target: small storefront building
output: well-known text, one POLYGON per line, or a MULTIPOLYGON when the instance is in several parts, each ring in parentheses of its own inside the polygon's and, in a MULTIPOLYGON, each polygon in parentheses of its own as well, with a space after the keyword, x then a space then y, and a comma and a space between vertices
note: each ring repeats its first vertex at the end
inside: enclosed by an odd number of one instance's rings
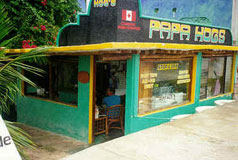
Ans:
MULTIPOLYGON (((237 55, 238 47, 232 46, 232 36, 230 30, 226 28, 210 26, 158 19, 141 15, 141 1, 115 0, 108 1, 92 0, 89 3, 89 9, 87 13, 78 15, 78 23, 65 25, 60 31, 57 40, 58 47, 53 48, 48 51, 49 57, 49 63, 42 66, 38 64, 37 66, 45 70, 46 74, 42 77, 25 74, 38 85, 38 89, 25 84, 21 86, 26 96, 19 98, 17 103, 18 121, 30 125, 61 134, 72 137, 87 143, 92 143, 94 139, 95 115, 96 106, 101 106, 107 88, 112 87, 116 88, 116 95, 121 96, 121 103, 125 107, 124 122, 124 131, 125 135, 170 121, 171 117, 182 114, 195 114, 195 108, 199 106, 214 105, 214 101, 220 99, 232 99, 234 87, 235 73, 237 66, 237 55)), ((9 50, 9 52, 21 53, 29 50, 9 50)))

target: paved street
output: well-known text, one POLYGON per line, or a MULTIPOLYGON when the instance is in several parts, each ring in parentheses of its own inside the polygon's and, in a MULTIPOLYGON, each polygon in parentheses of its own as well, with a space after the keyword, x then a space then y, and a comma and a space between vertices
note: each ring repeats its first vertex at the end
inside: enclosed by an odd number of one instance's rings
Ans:
POLYGON ((126 136, 104 143, 96 145, 65 158, 62 160, 137 160, 238 160, 238 102, 233 102, 224 106, 220 106, 213 109, 207 110, 200 113, 197 113, 182 119, 176 120, 171 122, 126 136))

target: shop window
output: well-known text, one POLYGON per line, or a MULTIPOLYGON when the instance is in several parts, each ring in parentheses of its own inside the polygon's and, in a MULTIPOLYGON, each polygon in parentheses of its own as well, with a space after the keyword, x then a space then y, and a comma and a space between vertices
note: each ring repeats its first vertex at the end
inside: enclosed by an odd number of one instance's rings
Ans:
POLYGON ((154 60, 147 60, 145 59, 141 61, 140 70, 139 93, 139 103, 138 114, 142 114, 158 110, 175 106, 187 103, 190 101, 191 86, 191 82, 192 74, 191 76, 192 64, 192 58, 185 58, 187 59, 171 60, 163 60, 158 59, 158 61, 154 60))
POLYGON ((36 96, 43 98, 49 98, 49 65, 47 64, 43 64, 41 65, 33 63, 29 63, 29 65, 39 68, 45 71, 45 73, 43 73, 39 76, 40 75, 33 74, 29 72, 25 71, 24 74, 26 77, 36 84, 37 87, 36 88, 27 83, 24 84, 25 88, 24 86, 25 91, 25 95, 29 95, 36 96))
POLYGON ((211 57, 203 58, 202 65, 201 83, 200 92, 200 99, 203 99, 231 92, 232 76, 232 64, 233 60, 232 56, 228 56, 226 57, 211 57))
POLYGON ((68 104, 77 105, 77 98, 78 100, 77 91, 77 81, 78 67, 77 58, 62 58, 64 57, 59 58, 51 57, 49 61, 49 64, 45 65, 34 65, 46 71, 46 73, 41 76, 34 75, 30 73, 25 73, 25 75, 37 85, 37 89, 28 84, 25 84, 25 94, 28 95, 49 99, 58 102, 62 102, 68 104))

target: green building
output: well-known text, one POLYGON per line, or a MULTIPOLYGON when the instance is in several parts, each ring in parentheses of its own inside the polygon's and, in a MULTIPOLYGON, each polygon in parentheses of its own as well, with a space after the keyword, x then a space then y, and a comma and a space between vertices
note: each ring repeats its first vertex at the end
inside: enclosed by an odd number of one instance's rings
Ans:
MULTIPOLYGON (((50 55, 48 64, 43 66, 37 65, 47 72, 43 77, 38 77, 25 73, 29 77, 37 84, 38 89, 22 83, 21 87, 26 96, 19 98, 17 103, 18 121, 36 127, 71 137, 87 143, 92 143, 94 139, 95 115, 95 108, 102 105, 102 100, 105 96, 106 89, 112 86, 116 88, 116 94, 121 96, 122 103, 125 107, 124 122, 124 135, 171 121, 171 117, 182 114, 193 114, 198 106, 214 105, 214 100, 225 99, 232 99, 234 85, 238 47, 232 46, 232 36, 230 30, 226 28, 201 25, 175 21, 162 20, 151 17, 143 17, 140 13, 141 7, 139 2, 120 0, 103 1, 93 0, 89 3, 88 13, 79 15, 77 23, 64 26, 60 31, 57 40, 59 46, 48 51, 50 55)), ((10 51, 8 52, 27 52, 27 49, 10 51)))

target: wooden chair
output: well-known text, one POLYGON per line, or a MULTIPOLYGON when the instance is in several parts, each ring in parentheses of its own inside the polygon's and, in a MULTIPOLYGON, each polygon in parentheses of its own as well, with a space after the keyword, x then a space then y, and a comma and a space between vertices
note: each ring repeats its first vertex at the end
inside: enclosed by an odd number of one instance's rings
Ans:
POLYGON ((124 134, 124 127, 123 123, 124 119, 124 106, 120 104, 121 105, 115 105, 107 108, 106 115, 107 115, 108 125, 107 129, 108 129, 106 133, 108 133, 108 130, 111 128, 117 129, 121 129, 124 134), (117 123, 120 125, 118 126, 113 126, 112 124, 116 125, 114 124, 117 123))
POLYGON ((94 121, 94 135, 98 135, 104 133, 108 134, 108 125, 107 127, 108 123, 107 120, 107 116, 102 116, 104 117, 96 118, 94 121))

